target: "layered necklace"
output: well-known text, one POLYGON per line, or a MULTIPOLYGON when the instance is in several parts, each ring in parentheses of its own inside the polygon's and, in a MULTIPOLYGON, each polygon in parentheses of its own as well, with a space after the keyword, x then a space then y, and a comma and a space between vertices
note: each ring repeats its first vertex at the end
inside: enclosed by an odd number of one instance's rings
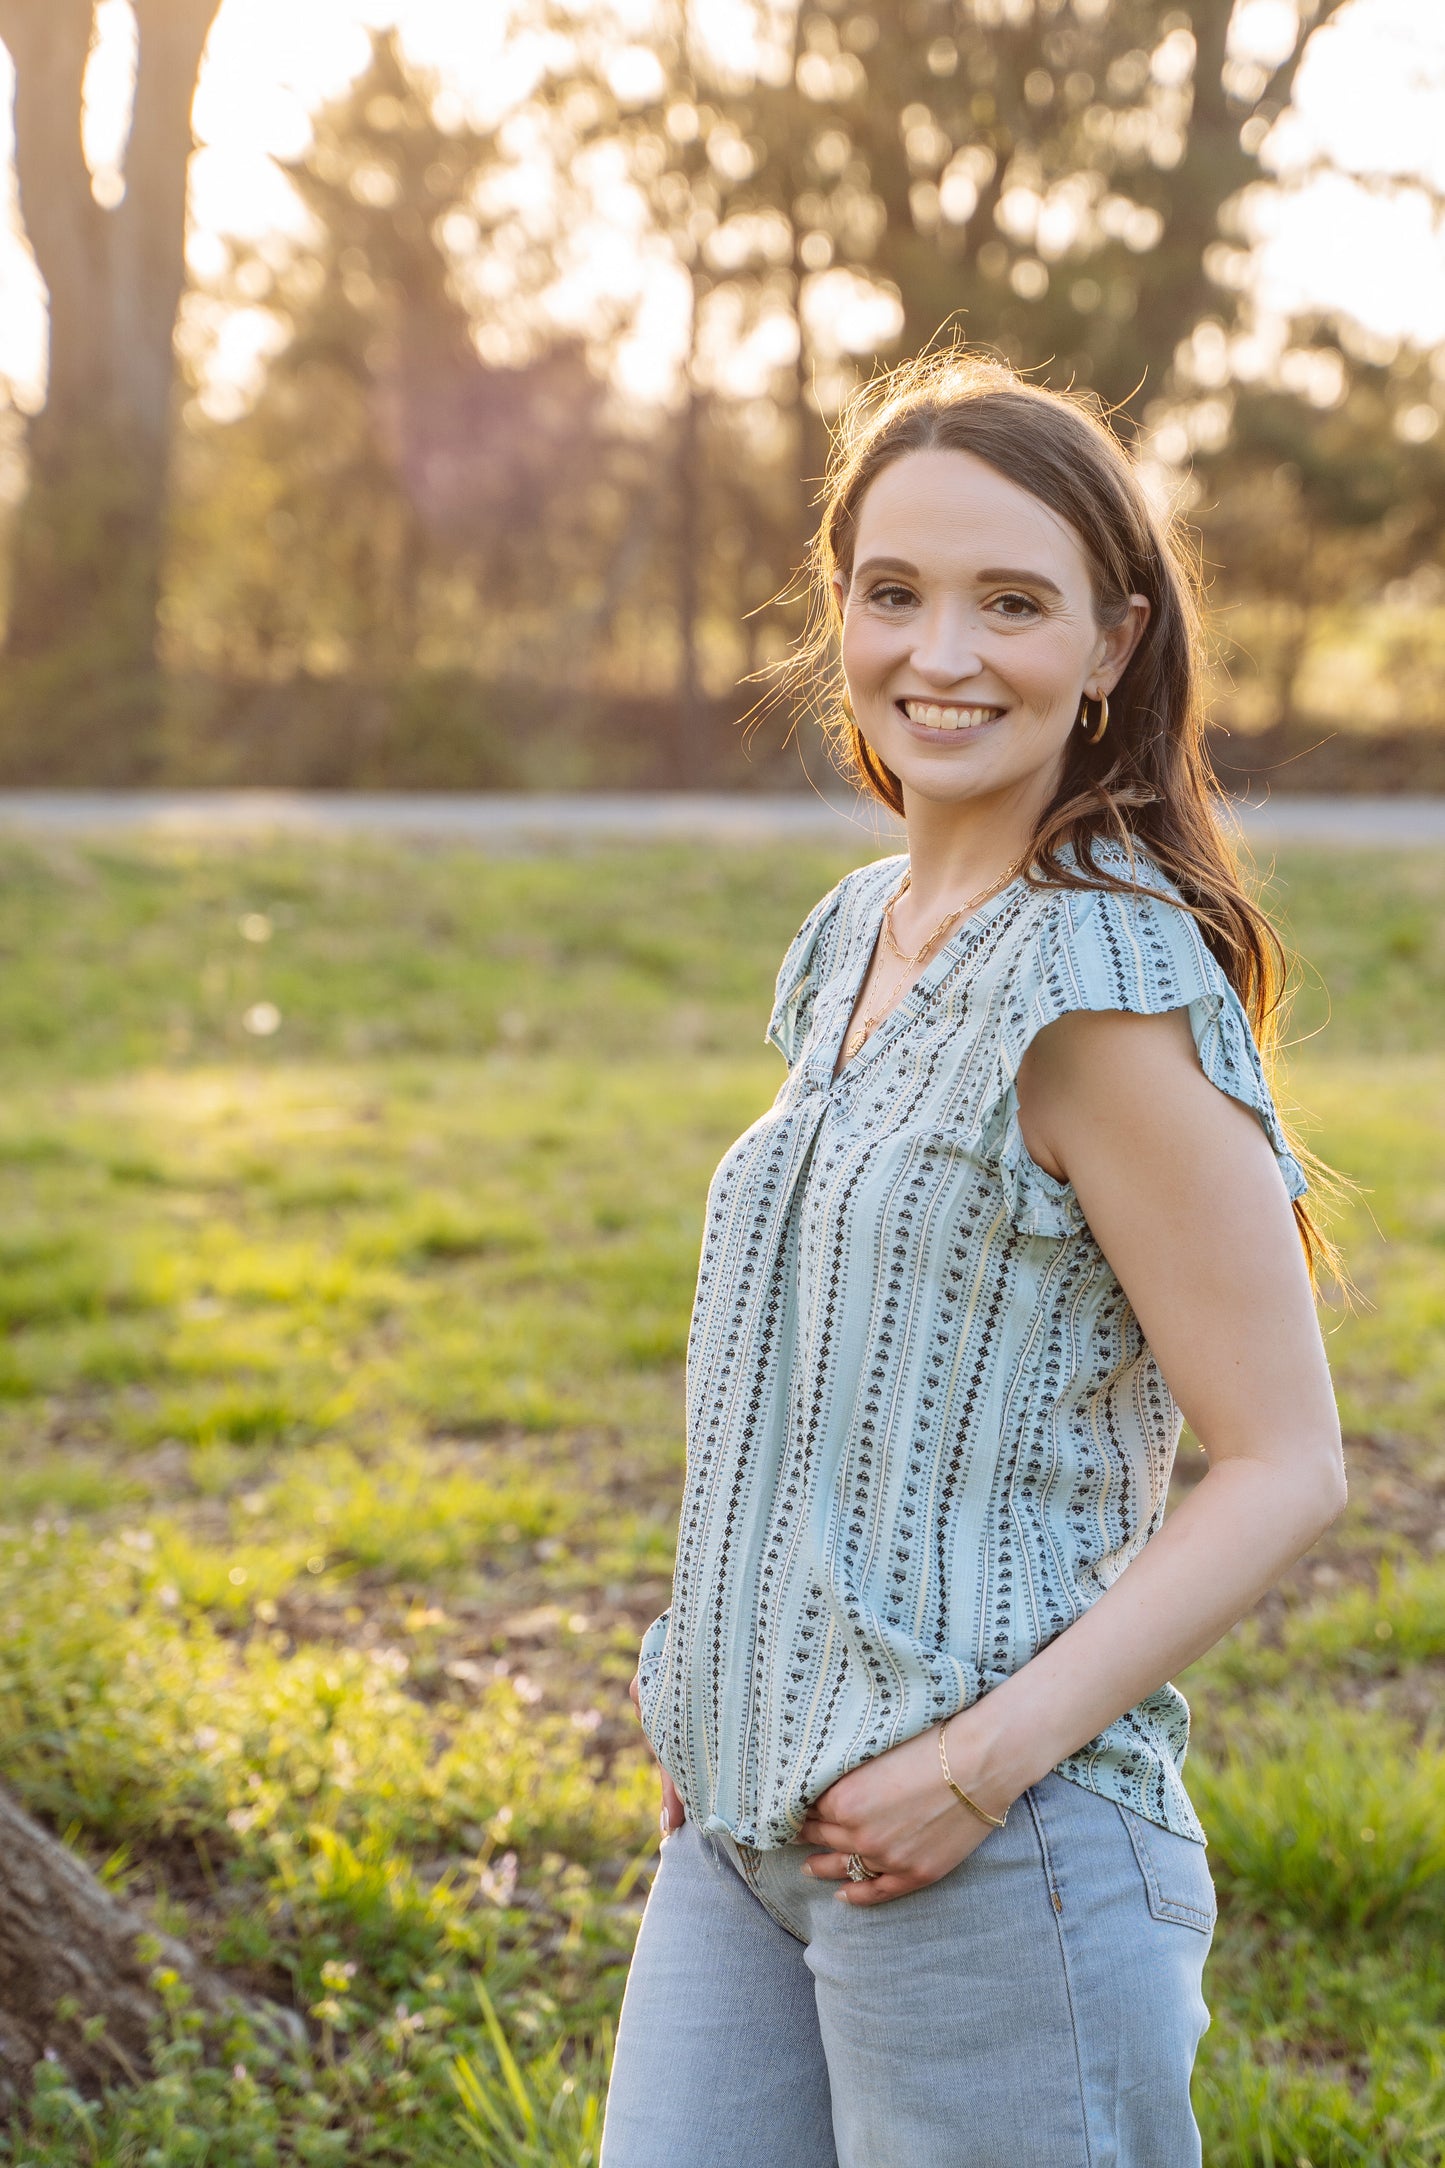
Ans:
MULTIPOLYGON (((997 895, 1017 874, 1023 863, 1022 857, 1011 863, 1001 876, 944 917, 914 953, 903 951, 894 932, 893 913, 896 905, 910 886, 911 875, 907 872, 883 911, 881 929, 884 945, 908 973, 923 964, 946 935, 960 921, 997 895)), ((913 982, 909 977, 895 974, 889 983, 880 985, 867 1012, 855 1021, 844 1043, 844 1061, 851 1061, 913 982)))

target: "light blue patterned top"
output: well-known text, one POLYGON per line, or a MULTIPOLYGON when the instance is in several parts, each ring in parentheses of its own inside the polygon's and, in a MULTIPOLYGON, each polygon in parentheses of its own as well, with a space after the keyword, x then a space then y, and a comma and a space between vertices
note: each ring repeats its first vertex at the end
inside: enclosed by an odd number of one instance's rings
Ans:
MULTIPOLYGON (((888 900, 907 862, 895 856, 851 872, 812 911, 784 958, 768 1035, 791 1065, 773 1106, 728 1151, 711 1184, 687 1364, 688 1463, 671 1606, 644 1636, 639 1665, 643 1726, 696 1823, 766 1850, 795 1837, 807 1805, 842 1774, 974 1702, 1048 1644, 1105 1591, 1161 1524, 1181 1419, 1125 1294, 1090 1234, 1072 1189, 1034 1164, 1021 1137, 1014 1080, 1033 1035, 1069 1010, 1188 1011, 1204 1073, 1259 1116, 1291 1196, 1306 1186, 1278 1125, 1245 1013, 1188 912, 1142 895, 1032 888, 1018 877, 951 937, 837 1080, 833 1068, 888 900)), ((1166 1684, 1059 1765, 1059 1774, 1191 1839, 1204 1836, 1180 1777, 1190 1721, 1183 1696, 1166 1684)), ((1142 859, 1132 879, 1168 888, 1142 859)), ((1105 862, 1130 879, 1122 853, 1105 862)))

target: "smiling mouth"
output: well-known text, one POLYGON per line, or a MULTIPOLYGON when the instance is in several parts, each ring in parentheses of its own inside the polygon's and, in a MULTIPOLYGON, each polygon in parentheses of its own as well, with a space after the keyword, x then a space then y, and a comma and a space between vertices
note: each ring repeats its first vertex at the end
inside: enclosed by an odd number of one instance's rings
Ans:
POLYGON ((897 704, 907 719, 918 727, 943 733, 955 733, 979 727, 996 719, 1007 710, 998 705, 926 701, 915 699, 901 699, 897 704))

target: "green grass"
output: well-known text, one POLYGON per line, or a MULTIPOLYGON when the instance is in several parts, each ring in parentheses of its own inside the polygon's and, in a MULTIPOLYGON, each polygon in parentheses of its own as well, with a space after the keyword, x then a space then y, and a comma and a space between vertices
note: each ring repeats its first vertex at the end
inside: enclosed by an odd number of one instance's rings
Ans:
MULTIPOLYGON (((307 2047, 244 2027, 209 2040, 174 1985, 152 2080, 89 2103, 50 2065, 0 2154, 32 2165, 594 2163, 612 2025, 655 1850, 655 1786, 625 1694, 640 1630, 665 1601, 681 1468, 681 1363, 706 1179, 725 1144, 769 1102, 780 1070, 760 1039, 781 947, 850 856, 818 849, 609 851, 513 858, 375 847, 19 847, 0 858, 0 1778, 170 1928, 309 2021, 307 2047), (258 1037, 244 1018, 269 1002, 280 1027, 258 1037)), ((1190 1770, 1223 1900, 1197 2094, 1210 2168, 1433 2164, 1445 2157, 1445 1740, 1435 1730, 1445 1655, 1445 870, 1424 857, 1291 854, 1272 891, 1307 958, 1289 1080, 1313 1144, 1357 1181, 1340 1226, 1365 1306, 1330 1316, 1330 1350, 1350 1434, 1352 1506, 1318 1551, 1186 1681, 1197 1723, 1190 1770)))

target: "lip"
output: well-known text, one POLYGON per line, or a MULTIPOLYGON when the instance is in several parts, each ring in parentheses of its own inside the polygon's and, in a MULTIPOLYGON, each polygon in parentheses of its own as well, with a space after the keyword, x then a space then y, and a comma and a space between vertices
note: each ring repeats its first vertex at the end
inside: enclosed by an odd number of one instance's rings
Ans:
MULTIPOLYGON (((917 742, 936 747, 970 744, 992 733, 996 727, 1007 720, 1010 710, 1004 707, 988 721, 964 726, 953 730, 943 730, 914 722, 907 714, 903 704, 904 698, 919 700, 924 696, 908 695, 895 699, 892 707, 902 729, 917 742)), ((934 705, 958 707, 994 705, 988 702, 935 701, 934 705)))

